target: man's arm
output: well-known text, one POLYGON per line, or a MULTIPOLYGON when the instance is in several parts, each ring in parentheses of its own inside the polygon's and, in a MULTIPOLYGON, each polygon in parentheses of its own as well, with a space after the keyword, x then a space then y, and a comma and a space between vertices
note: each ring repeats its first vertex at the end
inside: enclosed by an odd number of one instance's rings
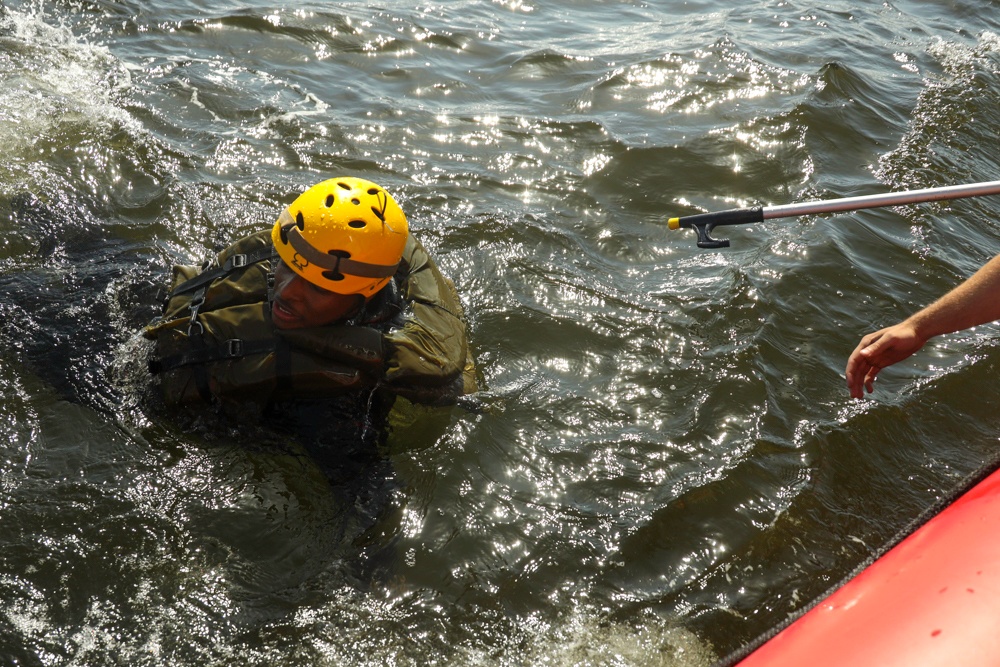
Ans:
POLYGON ((850 356, 846 370, 846 378, 852 398, 861 398, 865 389, 871 394, 875 378, 881 369, 905 359, 917 351, 932 337, 954 332, 1000 319, 1000 254, 992 259, 967 280, 934 303, 897 324, 865 336, 850 356))
POLYGON ((408 305, 404 324, 387 332, 384 337, 385 357, 385 379, 387 387, 396 393, 415 401, 425 403, 453 403, 458 396, 475 390, 474 369, 468 343, 463 310, 458 295, 450 281, 441 274, 435 263, 411 234, 403 260, 409 271, 401 290, 408 305))

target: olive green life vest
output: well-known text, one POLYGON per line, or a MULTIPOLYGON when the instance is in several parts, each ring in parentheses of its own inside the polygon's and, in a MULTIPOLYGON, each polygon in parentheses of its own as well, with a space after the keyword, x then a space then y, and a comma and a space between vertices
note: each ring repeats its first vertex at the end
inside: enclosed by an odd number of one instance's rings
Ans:
POLYGON ((149 369, 159 377, 165 403, 173 405, 202 401, 251 401, 263 405, 274 399, 326 396, 378 387, 424 403, 451 403, 458 395, 475 391, 474 368, 468 346, 462 309, 452 285, 443 277, 419 243, 410 237, 397 276, 348 323, 303 329, 279 330, 271 322, 272 263, 279 261, 267 230, 243 239, 220 253, 207 267, 174 265, 169 296, 161 318, 147 326, 143 335, 156 341, 156 355, 149 369))

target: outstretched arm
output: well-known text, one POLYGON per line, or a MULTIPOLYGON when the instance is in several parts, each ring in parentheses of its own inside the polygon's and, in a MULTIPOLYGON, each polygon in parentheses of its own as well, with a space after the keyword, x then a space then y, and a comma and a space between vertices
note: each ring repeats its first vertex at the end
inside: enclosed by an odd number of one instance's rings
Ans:
POLYGON ((401 287, 407 306, 405 323, 387 332, 383 338, 385 353, 384 379, 387 387, 396 393, 416 402, 435 404, 453 403, 458 396, 476 391, 474 368, 468 343, 463 310, 457 293, 451 282, 441 274, 436 264, 411 234, 402 260, 407 269, 407 278, 401 287))
POLYGON ((871 393, 876 375, 884 368, 908 357, 921 348, 932 337, 961 330, 1000 319, 1000 254, 992 259, 971 277, 937 301, 900 323, 865 336, 850 356, 846 370, 847 382, 852 398, 862 398, 864 389, 871 393))

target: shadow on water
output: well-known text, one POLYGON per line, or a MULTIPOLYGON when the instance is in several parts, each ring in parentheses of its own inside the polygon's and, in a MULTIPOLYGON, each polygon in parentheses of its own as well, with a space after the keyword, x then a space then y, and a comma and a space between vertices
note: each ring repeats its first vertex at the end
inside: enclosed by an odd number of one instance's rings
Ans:
POLYGON ((23 362, 66 399, 107 410, 119 401, 102 377, 101 369, 109 365, 117 344, 123 343, 123 333, 135 329, 143 319, 152 315, 157 286, 153 276, 140 276, 141 264, 136 262, 137 248, 126 239, 112 237, 96 215, 83 203, 64 201, 49 205, 27 192, 8 201, 6 225, 19 248, 10 249, 0 287, 4 340, 23 362))

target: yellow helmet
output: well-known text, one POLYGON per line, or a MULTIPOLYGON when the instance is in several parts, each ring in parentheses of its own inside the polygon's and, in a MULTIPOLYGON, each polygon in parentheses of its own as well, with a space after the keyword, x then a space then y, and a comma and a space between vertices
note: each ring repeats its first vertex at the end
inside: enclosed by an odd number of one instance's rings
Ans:
POLYGON ((310 283, 339 294, 360 294, 368 298, 380 290, 394 275, 402 256, 408 236, 408 225, 403 211, 389 194, 379 186, 367 180, 350 177, 341 177, 324 181, 308 189, 281 213, 272 230, 272 240, 281 259, 294 271, 310 283))

